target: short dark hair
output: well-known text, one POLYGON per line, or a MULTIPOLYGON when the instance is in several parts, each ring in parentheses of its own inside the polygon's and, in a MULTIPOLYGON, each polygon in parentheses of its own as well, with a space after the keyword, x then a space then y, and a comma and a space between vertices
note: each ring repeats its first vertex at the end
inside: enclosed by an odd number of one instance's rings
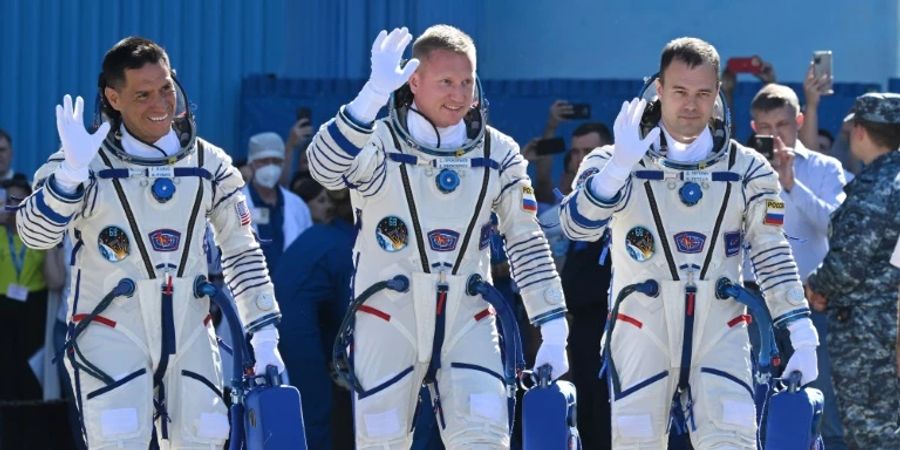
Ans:
POLYGON ((585 122, 576 127, 572 134, 573 137, 583 136, 592 133, 597 133, 601 140, 601 145, 613 144, 613 136, 609 129, 605 124, 598 122, 585 122))
POLYGON ((714 47, 707 42, 697 38, 687 37, 682 37, 670 41, 664 48, 661 55, 661 59, 659 71, 659 79, 663 81, 664 72, 675 59, 687 64, 690 69, 705 63, 711 65, 716 73, 717 79, 719 78, 720 59, 718 53, 714 47))
POLYGON ((766 113, 783 107, 787 107, 793 110, 795 116, 800 113, 800 109, 799 100, 795 92, 790 87, 773 83, 764 86, 754 97, 751 103, 751 113, 760 112, 766 113))
POLYGON ((1 127, 0 130, 0 138, 5 138, 8 142, 11 147, 13 143, 13 142, 11 137, 9 133, 3 129, 1 127))
POLYGON ((292 179, 289 185, 292 191, 300 197, 305 203, 309 203, 323 191, 324 187, 311 177, 309 173, 298 172, 292 179))
POLYGON ((833 143, 834 141, 834 137, 832 133, 827 130, 823 128, 819 128, 818 133, 819 136, 825 137, 830 140, 829 141, 833 143))
POLYGON ((900 124, 879 123, 856 119, 853 119, 854 124, 862 126, 866 131, 870 139, 875 145, 893 150, 900 148, 900 124))
POLYGON ((23 189, 26 193, 26 197, 32 193, 32 187, 25 178, 19 177, 14 177, 7 180, 0 181, 0 187, 7 190, 14 187, 23 189))
POLYGON ((138 69, 149 63, 154 64, 162 62, 171 70, 169 58, 165 50, 158 44, 146 38, 134 36, 130 36, 121 40, 106 52, 102 65, 102 71, 99 76, 98 85, 103 111, 110 119, 118 120, 121 114, 112 107, 107 99, 104 91, 107 86, 117 90, 125 84, 125 70, 130 69, 138 69))

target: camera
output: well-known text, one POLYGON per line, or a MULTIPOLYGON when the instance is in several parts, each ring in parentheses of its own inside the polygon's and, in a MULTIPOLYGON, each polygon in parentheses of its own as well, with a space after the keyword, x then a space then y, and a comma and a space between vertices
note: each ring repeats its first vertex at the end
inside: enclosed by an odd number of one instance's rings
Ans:
POLYGON ((768 161, 772 161, 774 158, 774 136, 770 135, 757 135, 753 137, 751 147, 764 156, 768 161))
POLYGON ((823 95, 830 95, 834 93, 833 89, 832 78, 833 71, 832 62, 832 53, 829 49, 824 51, 815 51, 813 54, 813 74, 818 79, 824 75, 828 75, 828 83, 820 93, 823 95))
POLYGON ((739 73, 760 74, 763 69, 762 60, 757 56, 750 57, 740 57, 730 58, 727 62, 726 68, 727 71, 735 74, 739 73))
POLYGON ((571 105, 573 110, 572 114, 566 114, 562 115, 563 118, 568 119, 587 119, 591 117, 591 105, 588 103, 575 103, 571 105))
POLYGON ((562 153, 565 149, 565 142, 563 138, 559 137, 553 137, 555 138, 542 139, 537 142, 536 147, 536 153, 539 155, 544 155, 562 153))
POLYGON ((296 120, 298 121, 302 119, 307 119, 309 122, 311 119, 311 112, 310 108, 306 107, 298 107, 296 111, 296 120))

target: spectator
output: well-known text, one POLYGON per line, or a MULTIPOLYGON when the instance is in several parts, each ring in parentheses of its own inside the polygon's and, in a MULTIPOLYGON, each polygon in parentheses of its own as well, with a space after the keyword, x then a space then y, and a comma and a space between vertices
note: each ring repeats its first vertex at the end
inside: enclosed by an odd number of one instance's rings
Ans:
MULTIPOLYGON (((829 216, 840 204, 844 198, 843 188, 846 182, 841 164, 837 159, 808 149, 798 138, 798 133, 804 123, 804 114, 800 112, 799 99, 793 90, 786 86, 772 83, 765 86, 756 94, 751 103, 751 126, 756 134, 775 136, 775 149, 772 164, 778 174, 781 187, 781 198, 785 203, 784 222, 784 232, 793 239, 788 239, 802 282, 820 264, 828 250, 828 231, 829 216)), ((827 346, 820 345, 817 350, 820 376, 811 384, 825 394, 825 415, 822 432, 826 448, 833 449, 846 448, 834 399, 834 390, 830 375, 830 361, 827 346)), ((811 318, 823 343, 827 333, 827 320, 824 314, 812 311, 811 318)), ((755 282, 754 271, 750 271, 750 259, 746 258, 743 272, 745 282, 755 282)), ((786 357, 791 354, 787 336, 777 333, 781 337, 786 357)), ((755 340, 757 333, 753 328, 750 332, 751 339, 755 340)))
MULTIPOLYGON (((564 264, 561 271, 561 277, 571 320, 570 355, 571 379, 578 388, 580 401, 578 405, 579 430, 584 448, 607 448, 610 444, 610 411, 609 396, 606 382, 599 377, 601 362, 599 356, 601 348, 601 338, 608 313, 608 293, 611 277, 611 260, 602 255, 608 241, 601 239, 594 242, 573 241, 569 243, 564 264)), ((609 130, 603 123, 584 123, 576 128, 573 132, 571 149, 565 159, 566 164, 559 188, 566 195, 582 180, 575 181, 575 175, 584 157, 596 148, 612 144, 613 140, 609 130)))
MULTIPOLYGON (((737 84, 737 73, 731 71, 727 64, 722 73, 721 80, 721 93, 725 99, 726 105, 729 109, 733 110, 734 104, 733 95, 734 97, 734 90, 737 84)), ((759 72, 752 74, 764 85, 776 82, 776 74, 774 70, 774 66, 769 62, 755 55, 755 58, 759 58, 761 68, 759 72)))
POLYGON ((249 141, 248 162, 253 170, 252 180, 243 189, 252 217, 253 226, 263 243, 262 247, 269 270, 274 271, 283 252, 301 233, 312 225, 309 208, 297 195, 278 185, 281 175, 284 158, 284 143, 278 133, 266 132, 253 135, 249 141))
POLYGON ((291 185, 291 190, 301 198, 309 208, 311 217, 314 224, 328 223, 332 220, 335 210, 335 205, 331 197, 323 186, 307 175, 303 176, 298 173, 291 185))
POLYGON ((312 127, 310 118, 305 116, 298 116, 289 133, 288 140, 285 145, 285 156, 281 181, 282 185, 288 184, 288 181, 294 182, 293 174, 305 174, 309 176, 309 169, 305 149, 310 141, 314 131, 312 127), (296 170, 293 168, 296 164, 296 170), (296 163, 293 160, 297 159, 296 163))
POLYGON ((834 136, 826 129, 821 128, 818 130, 817 145, 814 149, 820 152, 828 155, 830 151, 834 142, 834 136))
MULTIPOLYGON (((571 242, 566 239, 558 223, 559 209, 555 198, 551 176, 553 161, 552 156, 537 156, 536 151, 537 141, 554 137, 558 126, 572 110, 572 104, 562 100, 558 100, 551 105, 543 135, 530 141, 523 151, 524 156, 534 163, 536 169, 535 192, 539 201, 550 203, 553 207, 545 206, 540 218, 557 264, 569 310, 570 332, 569 346, 571 379, 578 389, 580 400, 578 404, 579 432, 584 448, 605 448, 610 446, 610 415, 608 391, 605 382, 599 378, 601 338, 608 312, 607 299, 612 266, 608 259, 600 260, 607 241, 601 239, 595 242, 571 242)), ((571 136, 571 147, 564 159, 564 170, 558 185, 559 191, 565 196, 572 191, 576 173, 584 157, 596 148, 612 144, 612 135, 607 126, 598 122, 585 122, 576 127, 571 136)))
POLYGON ((246 159, 240 159, 238 160, 234 160, 232 165, 238 169, 244 182, 249 183, 252 178, 253 172, 252 167, 248 163, 246 159))
POLYGON ((23 180, 27 180, 26 175, 18 172, 14 172, 12 168, 13 153, 12 138, 5 130, 0 129, 0 181, 9 180, 14 178, 23 180))
POLYGON ((869 93, 857 98, 846 121, 850 121, 850 149, 866 166, 845 189, 847 198, 831 217, 830 249, 823 262, 807 279, 807 296, 815 309, 827 312, 829 333, 827 343, 834 359, 832 370, 848 447, 859 449, 900 449, 900 436, 895 434, 897 414, 900 403, 900 382, 895 371, 897 328, 897 287, 900 282, 900 269, 890 266, 890 256, 900 233, 900 118, 900 95, 887 93, 869 93))
MULTIPOLYGON (((29 359, 44 346, 45 326, 48 290, 61 289, 65 273, 54 270, 53 259, 48 257, 48 252, 30 249, 25 246, 18 235, 15 213, 3 210, 0 214, 0 305, 0 320, 3 324, 0 340, 4 346, 0 375, 0 401, 42 400, 43 396, 41 384, 29 365, 29 359)), ((0 431, 0 448, 47 448, 45 429, 38 425, 39 419, 31 414, 33 408, 17 409, 13 406, 3 406, 0 410, 0 431)), ((16 206, 31 193, 31 188, 23 178, 16 177, 0 183, 7 193, 6 204, 12 207, 16 206)), ((68 435, 60 432, 60 438, 69 439, 68 435)))
POLYGON ((301 391, 307 442, 309 449, 345 448, 353 443, 352 416, 349 391, 335 386, 330 375, 330 363, 333 343, 351 297, 350 282, 354 269, 352 250, 357 231, 354 225, 348 190, 330 193, 335 203, 333 220, 328 223, 318 223, 302 234, 284 253, 284 258, 292 263, 281 266, 274 271, 273 280, 282 310, 283 319, 279 325, 279 331, 283 337, 280 348, 292 383, 301 391))

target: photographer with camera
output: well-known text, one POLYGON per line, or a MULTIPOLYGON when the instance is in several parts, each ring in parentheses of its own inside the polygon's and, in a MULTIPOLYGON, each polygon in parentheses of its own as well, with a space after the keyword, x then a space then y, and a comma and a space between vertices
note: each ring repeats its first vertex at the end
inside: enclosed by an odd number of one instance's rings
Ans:
MULTIPOLYGON (((821 263, 828 251, 828 227, 830 214, 836 210, 845 197, 843 190, 846 181, 839 160, 809 149, 797 138, 806 118, 800 110, 798 97, 792 89, 783 85, 772 83, 766 85, 756 94, 751 104, 751 125, 756 135, 753 141, 757 150, 766 155, 777 174, 782 190, 780 196, 784 203, 784 227, 802 282, 821 263), (768 153, 764 143, 770 138, 768 153)), ((820 375, 812 384, 825 395, 825 416, 822 432, 827 448, 845 448, 830 375, 831 367, 827 346, 821 345, 817 348, 820 375)), ((827 318, 823 313, 812 311, 811 318, 823 343, 827 333, 827 318)), ((761 266, 751 269, 747 258, 743 272, 745 282, 755 282, 755 276, 764 277, 767 269, 761 266)), ((789 348, 787 339, 778 339, 783 351, 789 348)))

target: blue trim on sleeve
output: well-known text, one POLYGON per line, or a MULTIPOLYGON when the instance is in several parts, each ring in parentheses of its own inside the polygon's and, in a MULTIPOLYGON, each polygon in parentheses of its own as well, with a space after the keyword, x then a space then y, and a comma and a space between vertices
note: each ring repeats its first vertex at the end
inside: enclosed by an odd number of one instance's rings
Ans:
POLYGON ((42 189, 36 192, 34 196, 35 200, 35 204, 38 209, 45 217, 59 225, 64 225, 68 224, 72 216, 64 216, 54 211, 51 207, 47 205, 44 199, 44 190, 42 189))
POLYGON ((74 193, 67 193, 62 189, 59 186, 56 182, 54 173, 48 176, 49 182, 44 184, 50 191, 51 195, 66 203, 76 203, 82 199, 84 194, 84 187, 83 183, 78 185, 74 193))
POLYGON ((582 215, 578 210, 577 205, 577 201, 575 198, 571 198, 569 202, 567 202, 567 209, 573 221, 582 228, 591 229, 597 229, 603 227, 609 222, 609 218, 598 220, 592 220, 582 215))
POLYGON ((264 316, 252 322, 245 327, 247 333, 252 333, 258 330, 267 325, 273 324, 277 326, 281 319, 281 313, 273 313, 264 316))
POLYGON ((344 121, 347 125, 355 129, 360 132, 365 133, 371 133, 374 128, 374 121, 368 123, 364 123, 360 121, 353 117, 350 113, 346 111, 346 104, 339 109, 339 115, 344 121))
POLYGON ((561 307, 538 315, 531 319, 531 323, 536 326, 539 326, 551 320, 556 319, 561 317, 565 317, 567 311, 565 307, 561 307))
POLYGON ((327 127, 329 134, 339 147, 343 151, 353 157, 357 156, 361 149, 357 147, 351 142, 344 135, 340 130, 336 122, 337 121, 332 121, 327 127))
POLYGON ((775 327, 780 328, 785 328, 791 323, 802 318, 806 318, 810 316, 810 310, 807 308, 800 308, 788 312, 774 319, 773 323, 775 327))
POLYGON ((602 208, 612 208, 620 201, 622 190, 620 189, 612 199, 604 199, 592 191, 590 187, 592 178, 597 175, 595 174, 587 178, 584 183, 582 188, 588 199, 592 203, 602 208))

